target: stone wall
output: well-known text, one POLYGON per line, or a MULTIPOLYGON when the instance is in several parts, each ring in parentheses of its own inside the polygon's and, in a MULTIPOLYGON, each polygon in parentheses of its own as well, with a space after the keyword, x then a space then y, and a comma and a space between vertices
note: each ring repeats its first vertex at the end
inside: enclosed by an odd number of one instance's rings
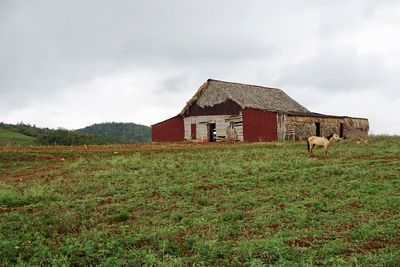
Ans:
POLYGON ((291 128, 289 127, 295 128, 296 140, 306 140, 309 136, 316 135, 316 123, 320 123, 320 130, 322 136, 327 136, 333 133, 340 133, 340 124, 344 125, 343 126, 343 138, 351 140, 366 140, 368 137, 368 133, 369 127, 368 120, 364 119, 345 117, 327 117, 295 116, 285 115, 285 128, 291 128))

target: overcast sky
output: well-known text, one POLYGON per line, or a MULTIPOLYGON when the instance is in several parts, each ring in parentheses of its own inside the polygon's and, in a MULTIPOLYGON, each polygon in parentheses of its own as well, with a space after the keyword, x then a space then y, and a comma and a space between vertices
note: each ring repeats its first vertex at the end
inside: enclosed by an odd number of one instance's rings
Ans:
POLYGON ((400 134, 400 1, 380 0, 335 0, 249 1, 182 0, 136 1, 62 0, 14 1, 0 0, 0 121, 11 123, 24 122, 43 127, 76 129, 95 123, 110 121, 139 123, 149 125, 176 115, 204 81, 209 78, 281 88, 309 110, 321 113, 369 118, 371 133, 400 134))

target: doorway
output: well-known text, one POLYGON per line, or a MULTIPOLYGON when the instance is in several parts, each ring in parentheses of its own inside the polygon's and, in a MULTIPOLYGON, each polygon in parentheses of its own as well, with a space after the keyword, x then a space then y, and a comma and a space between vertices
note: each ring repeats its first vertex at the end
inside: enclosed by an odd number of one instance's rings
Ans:
POLYGON ((344 124, 342 123, 340 123, 339 136, 341 138, 345 137, 344 136, 344 124))
POLYGON ((316 122, 315 124, 316 128, 316 136, 321 136, 320 122, 316 122))
POLYGON ((196 124, 194 123, 195 124, 191 124, 191 138, 192 140, 196 140, 197 138, 196 124))
POLYGON ((217 141, 216 140, 216 124, 214 123, 209 123, 208 126, 208 141, 213 142, 217 141))

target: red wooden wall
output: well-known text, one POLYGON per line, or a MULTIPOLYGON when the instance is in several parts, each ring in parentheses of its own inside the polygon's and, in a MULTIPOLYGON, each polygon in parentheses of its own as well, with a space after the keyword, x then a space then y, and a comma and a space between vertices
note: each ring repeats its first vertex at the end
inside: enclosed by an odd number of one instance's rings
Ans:
POLYGON ((183 141, 184 139, 184 126, 183 117, 179 115, 158 123, 151 126, 151 131, 152 141, 155 142, 172 142, 183 141))
POLYGON ((277 130, 277 114, 273 112, 267 112, 255 109, 244 109, 242 113, 243 115, 243 127, 244 141, 251 141, 255 142, 260 141, 273 141, 278 139, 277 130))

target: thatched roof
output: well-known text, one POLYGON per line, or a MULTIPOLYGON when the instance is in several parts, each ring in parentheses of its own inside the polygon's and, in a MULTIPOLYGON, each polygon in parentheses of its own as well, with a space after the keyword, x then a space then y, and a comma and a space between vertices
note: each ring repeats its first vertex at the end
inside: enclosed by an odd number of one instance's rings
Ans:
POLYGON ((224 102, 227 100, 231 100, 240 105, 242 109, 247 108, 253 108, 267 111, 280 112, 297 112, 308 113, 308 110, 290 97, 280 89, 244 84, 215 80, 209 79, 203 84, 192 98, 188 102, 180 114, 183 115, 189 108, 192 104, 197 103, 200 107, 213 106, 224 102))

